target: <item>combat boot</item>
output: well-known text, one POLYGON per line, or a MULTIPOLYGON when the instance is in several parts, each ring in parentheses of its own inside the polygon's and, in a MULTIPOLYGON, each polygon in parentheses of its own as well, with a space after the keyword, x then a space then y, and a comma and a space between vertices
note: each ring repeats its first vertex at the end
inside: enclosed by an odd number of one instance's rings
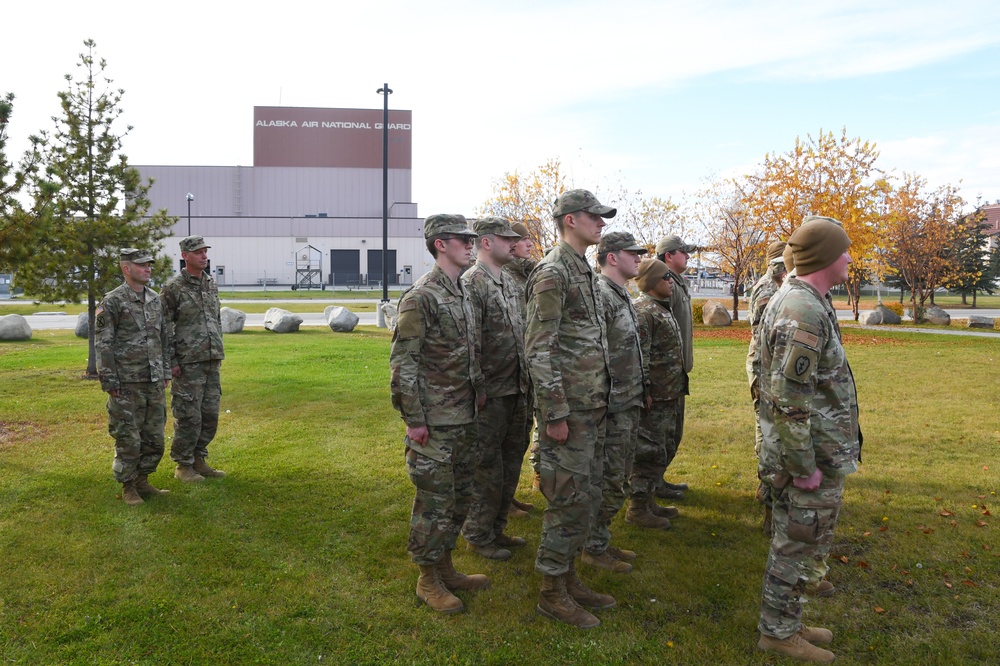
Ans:
POLYGON ((672 500, 684 500, 684 492, 681 490, 669 488, 664 485, 657 485, 654 494, 656 498, 672 500))
POLYGON ((613 546, 609 546, 607 550, 611 554, 618 559, 627 562, 633 561, 637 559, 637 553, 631 550, 623 549, 613 546))
POLYGON ((509 506, 507 516, 509 519, 516 518, 526 518, 529 514, 527 511, 523 510, 518 507, 512 502, 509 506))
POLYGON ((662 482, 662 486, 670 490, 679 491, 687 491, 689 488, 688 484, 684 483, 680 483, 676 484, 668 482, 664 479, 662 482))
POLYGON ((204 458, 196 457, 192 469, 203 477, 208 478, 221 478, 227 476, 224 471, 215 469, 207 464, 204 458))
POLYGON ((433 565, 419 565, 420 573, 416 588, 416 596, 436 611, 449 614, 459 612, 464 609, 464 605, 460 599, 454 595, 446 588, 441 579, 438 570, 439 562, 433 565))
POLYGON ((600 626, 600 621, 597 617, 580 607, 569 595, 566 588, 566 582, 563 576, 557 576, 543 575, 539 601, 536 607, 537 612, 552 619, 580 628, 588 629, 600 626))
POLYGON ((480 545, 467 542, 467 549, 487 559, 502 561, 510 559, 512 555, 511 551, 505 548, 502 548, 494 542, 480 545))
POLYGON ((599 555, 592 554, 585 550, 582 554, 581 558, 582 562, 590 566, 605 569, 617 573, 627 573, 634 569, 632 565, 616 557, 610 552, 610 548, 599 555))
POLYGON ((178 479, 184 482, 202 482, 205 480, 203 476, 195 471, 190 465, 186 465, 178 464, 173 475, 178 479))
POLYGON ((658 505, 655 501, 651 501, 648 506, 651 513, 655 516, 663 518, 674 518, 680 515, 677 508, 673 506, 667 506, 665 507, 658 505))
POLYGON ((581 580, 577 577, 575 569, 575 561, 571 561, 568 571, 563 576, 567 593, 579 605, 598 609, 613 608, 616 604, 616 600, 610 595, 598 593, 587 588, 581 580))
POLYGON ((759 650, 775 652, 802 661, 818 663, 830 663, 834 661, 836 655, 828 650, 817 647, 803 638, 799 632, 785 639, 780 639, 762 634, 757 646, 759 650))
POLYGON ((129 506, 135 506, 142 505, 144 502, 138 493, 136 486, 136 482, 133 480, 122 484, 122 500, 129 506))
POLYGON ((649 510, 649 504, 653 501, 648 498, 643 499, 631 498, 629 504, 626 514, 625 523, 653 529, 669 530, 671 526, 669 519, 655 515, 649 510))
POLYGON ((526 541, 524 538, 516 536, 509 536, 503 533, 499 533, 494 539, 494 544, 503 548, 514 548, 526 545, 526 541))
POLYGON ((815 597, 829 597, 834 595, 835 591, 835 586, 826 579, 822 579, 820 582, 814 585, 807 585, 804 591, 806 596, 815 597))
POLYGON ((535 507, 533 504, 521 501, 516 498, 512 498, 511 502, 512 506, 516 507, 522 511, 530 513, 530 512, 534 511, 535 507))
POLYGON ((159 489, 151 485, 148 481, 148 475, 143 474, 138 476, 135 482, 135 486, 136 490, 140 496, 157 496, 169 494, 170 490, 159 489))
POLYGON ((797 634, 812 644, 828 644, 832 642, 833 638, 832 631, 824 628, 820 628, 808 627, 803 625, 797 634))
POLYGON ((446 550, 436 565, 438 575, 441 581, 448 590, 478 590, 485 589, 491 585, 488 577, 482 574, 465 575, 455 570, 452 559, 452 551, 446 550))

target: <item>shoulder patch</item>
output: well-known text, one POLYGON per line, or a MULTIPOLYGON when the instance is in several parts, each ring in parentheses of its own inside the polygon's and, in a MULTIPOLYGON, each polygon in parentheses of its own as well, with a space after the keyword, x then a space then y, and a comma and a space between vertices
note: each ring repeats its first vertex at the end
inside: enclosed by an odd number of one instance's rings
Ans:
POLYGON ((792 341, 814 348, 818 348, 819 344, 819 337, 800 328, 796 330, 792 337, 792 341))
POLYGON ((400 303, 398 313, 408 312, 417 308, 417 304, 416 299, 407 299, 400 303))
POLYGON ((536 295, 557 288, 556 279, 551 277, 540 280, 534 284, 533 291, 536 295))
POLYGON ((800 344, 790 344, 782 370, 783 375, 790 380, 801 383, 807 383, 816 371, 819 355, 818 351, 800 344))

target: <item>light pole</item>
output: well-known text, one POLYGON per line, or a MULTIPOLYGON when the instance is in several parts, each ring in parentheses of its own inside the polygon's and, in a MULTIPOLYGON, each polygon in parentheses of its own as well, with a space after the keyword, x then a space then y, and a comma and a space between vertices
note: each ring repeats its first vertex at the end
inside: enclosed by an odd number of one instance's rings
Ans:
POLYGON ((382 281, 383 291, 381 303, 378 312, 377 325, 382 328, 386 327, 383 309, 384 304, 389 303, 387 284, 387 258, 388 252, 387 243, 388 227, 387 223, 388 217, 388 96, 393 92, 385 82, 382 87, 376 92, 384 97, 382 132, 383 154, 383 237, 382 260, 382 281))
POLYGON ((188 224, 187 235, 190 236, 191 234, 191 204, 194 199, 194 195, 190 192, 186 194, 187 208, 187 216, 188 224))

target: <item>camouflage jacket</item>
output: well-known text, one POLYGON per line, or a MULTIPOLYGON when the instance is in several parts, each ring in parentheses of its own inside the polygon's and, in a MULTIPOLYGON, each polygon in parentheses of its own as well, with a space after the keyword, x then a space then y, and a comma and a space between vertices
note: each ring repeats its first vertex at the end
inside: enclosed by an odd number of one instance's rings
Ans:
POLYGON ((215 281, 205 272, 198 278, 183 270, 165 283, 161 294, 165 321, 171 332, 172 345, 166 352, 171 367, 204 361, 225 359, 218 291, 215 281))
POLYGON ((676 399, 688 394, 688 378, 683 361, 683 346, 680 327, 671 312, 668 302, 655 299, 643 292, 635 301, 635 308, 637 315, 644 373, 648 388, 648 392, 654 401, 663 401, 676 399))
POLYGON ((751 381, 759 377, 760 371, 759 359, 757 355, 757 339, 763 314, 769 300, 778 291, 778 285, 775 281, 774 274, 776 266, 772 264, 761 278, 755 283, 750 292, 748 304, 748 322, 751 328, 751 336, 746 363, 746 369, 751 381))
POLYGON ((760 419, 763 441, 761 460, 765 473, 788 472, 792 477, 807 478, 818 468, 827 476, 843 476, 856 471, 859 452, 857 399, 855 383, 841 342, 835 311, 826 299, 807 283, 791 277, 774 295, 764 313, 759 349, 761 367, 760 390, 760 419))
POLYGON ((691 299, 686 279, 671 270, 667 274, 675 282, 670 303, 670 310, 680 329, 683 348, 684 371, 689 374, 693 367, 693 332, 691 299))
POLYGON ((480 263, 465 273, 461 279, 473 316, 473 329, 477 337, 476 360, 484 379, 487 398, 527 393, 530 380, 525 357, 523 336, 524 326, 518 301, 520 294, 512 278, 501 271, 499 276, 494 276, 486 266, 480 263))
POLYGON ((628 293, 624 288, 601 274, 598 278, 604 309, 607 337, 609 364, 611 379, 611 389, 608 408, 610 412, 619 412, 631 407, 643 405, 646 387, 645 372, 640 346, 637 316, 628 293))
POLYGON ((104 391, 118 390, 124 383, 161 382, 170 377, 170 367, 166 362, 164 351, 169 345, 168 330, 164 324, 161 300, 155 291, 145 286, 142 297, 125 283, 106 294, 95 314, 95 343, 99 378, 104 391))
POLYGON ((589 410, 607 406, 610 392, 609 364, 605 323, 597 277, 584 258, 565 242, 561 242, 542 259, 530 276, 527 284, 528 302, 525 347, 538 409, 544 422, 549 423, 565 419, 571 411, 589 410))
POLYGON ((390 388, 392 403, 409 427, 461 425, 473 422, 476 417, 475 399, 485 391, 483 379, 474 358, 476 342, 472 312, 460 281, 457 285, 437 265, 402 295, 399 302, 396 327, 393 334, 390 356, 391 383, 390 388))

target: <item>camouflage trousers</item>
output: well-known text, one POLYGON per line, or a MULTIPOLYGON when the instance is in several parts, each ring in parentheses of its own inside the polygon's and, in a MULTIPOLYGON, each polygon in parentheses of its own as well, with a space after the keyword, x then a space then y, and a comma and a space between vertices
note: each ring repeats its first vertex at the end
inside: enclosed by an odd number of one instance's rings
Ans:
POLYGON ((791 483, 779 492, 773 502, 773 537, 762 585, 762 599, 759 629, 761 633, 781 639, 789 637, 801 628, 802 596, 807 586, 818 584, 828 571, 827 561, 842 503, 844 477, 824 477, 819 488, 811 492, 800 490, 791 483))
POLYGON ((569 437, 562 445, 548 438, 543 425, 545 422, 540 413, 536 417, 539 424, 540 488, 548 503, 543 515, 541 539, 536 558, 535 568, 540 574, 556 576, 566 573, 571 563, 583 547, 601 504, 601 484, 603 476, 603 453, 606 422, 606 407, 592 410, 572 411, 567 418, 569 437))
POLYGON ((658 484, 662 482, 664 472, 676 453, 677 447, 676 430, 679 420, 677 414, 679 400, 654 401, 649 410, 643 410, 639 421, 634 460, 629 481, 630 496, 640 499, 651 498, 658 484))
POLYGON ((758 461, 758 467, 757 471, 759 482, 758 490, 756 494, 756 499, 765 506, 772 507, 772 500, 769 476, 765 474, 762 466, 760 463, 760 455, 763 444, 762 430, 760 424, 760 416, 759 379, 748 371, 755 424, 755 430, 754 451, 758 461))
POLYGON ((477 418, 479 436, 476 448, 472 504, 462 530, 462 535, 468 542, 479 545, 489 544, 506 529, 508 512, 517 487, 527 444, 525 424, 528 416, 525 395, 520 393, 513 395, 489 398, 477 418))
POLYGON ((171 383, 171 407, 174 420, 174 434, 170 454, 172 460, 181 465, 192 465, 196 457, 208 458, 208 445, 214 438, 217 431, 221 398, 220 368, 221 361, 216 360, 181 365, 181 376, 173 379, 171 383))
POLYGON ((149 475, 155 471, 164 453, 164 429, 166 421, 166 402, 163 381, 156 382, 126 383, 121 386, 117 397, 109 395, 107 404, 109 433, 115 440, 115 455, 112 468, 115 480, 120 483, 132 481, 139 475, 149 475))
POLYGON ((584 548, 591 554, 600 555, 607 550, 611 538, 610 525, 613 518, 623 507, 628 490, 629 479, 635 454, 640 410, 639 405, 624 410, 607 414, 603 462, 602 499, 598 513, 592 525, 584 548))
POLYGON ((446 550, 453 550, 459 533, 471 503, 478 424, 474 423, 452 426, 428 426, 429 436, 426 445, 422 446, 404 438, 406 446, 405 457, 408 475, 415 488, 407 547, 413 562, 419 565, 430 565, 436 563, 446 550))

